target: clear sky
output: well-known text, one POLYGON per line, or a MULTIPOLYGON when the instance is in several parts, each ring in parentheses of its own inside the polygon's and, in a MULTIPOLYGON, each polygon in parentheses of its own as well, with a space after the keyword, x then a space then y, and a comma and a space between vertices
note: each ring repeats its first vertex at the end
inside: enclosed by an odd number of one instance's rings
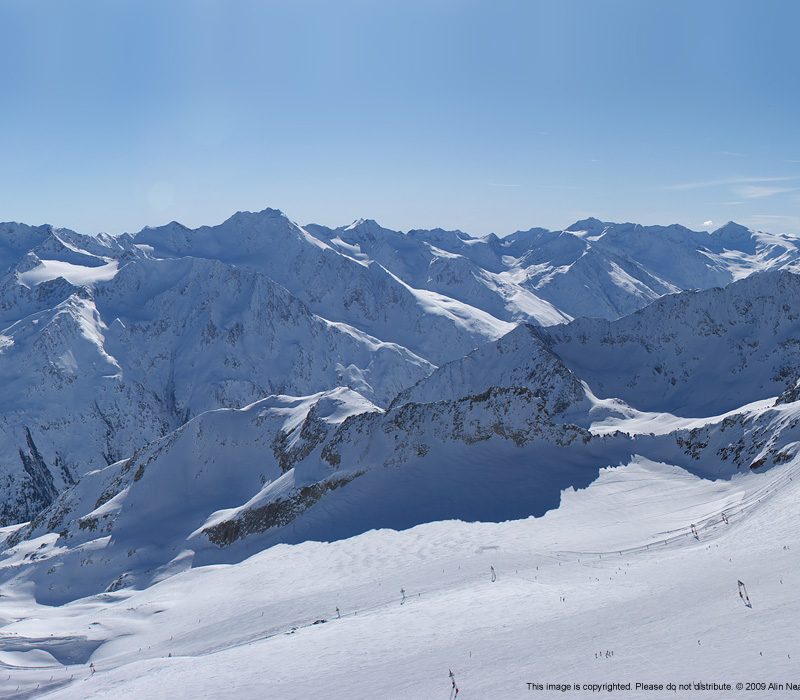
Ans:
POLYGON ((340 225, 365 216, 397 229, 442 226, 480 234, 540 226, 559 228, 590 214, 603 219, 713 227, 731 219, 770 231, 800 234, 800 3, 789 0, 285 0, 0 0, 0 220, 51 223, 87 232, 136 230, 176 219, 190 226, 219 222, 235 211, 277 207, 297 221, 340 225))

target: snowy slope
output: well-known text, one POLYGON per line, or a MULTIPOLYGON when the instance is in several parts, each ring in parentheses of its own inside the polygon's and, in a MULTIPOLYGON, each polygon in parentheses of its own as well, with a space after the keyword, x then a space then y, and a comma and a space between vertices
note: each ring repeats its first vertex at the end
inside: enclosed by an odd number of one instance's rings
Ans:
POLYGON ((615 321, 580 319, 570 324, 543 331, 550 339, 552 349, 572 371, 587 382, 598 396, 620 398, 643 411, 664 410, 694 416, 717 414, 756 400, 780 394, 800 376, 800 276, 784 271, 772 271, 743 279, 724 288, 664 297, 639 312, 615 321))
POLYGON ((40 280, 29 277, 38 269, 65 271, 51 261, 31 267, 30 255, 23 260, 25 271, 8 274, 7 314, 21 316, 0 331, 0 377, 8 394, 0 412, 0 476, 4 484, 0 507, 0 521, 6 524, 31 518, 86 471, 114 462, 184 423, 190 417, 219 406, 241 406, 277 392, 307 394, 346 384, 379 403, 387 404, 396 393, 429 373, 434 367, 403 347, 377 339, 346 325, 321 319, 279 285, 260 274, 216 261, 190 258, 162 260, 137 257, 135 253, 116 270, 117 260, 93 267, 73 265, 70 274, 80 267, 83 278, 40 280))
MULTIPOLYGON (((493 521, 543 514, 558 507, 562 489, 586 487, 596 479, 601 468, 627 462, 637 454, 675 465, 706 479, 728 478, 746 472, 778 468, 796 458, 800 441, 800 404, 765 401, 728 414, 693 420, 663 413, 657 420, 667 428, 658 434, 644 415, 634 415, 611 422, 606 413, 586 429, 552 421, 542 402, 526 390, 496 389, 486 396, 427 404, 406 404, 385 414, 375 409, 331 424, 319 410, 295 424, 295 434, 282 437, 283 423, 265 423, 269 415, 283 416, 271 398, 244 411, 206 413, 130 459, 88 475, 12 539, 11 543, 59 531, 51 563, 69 580, 88 588, 56 586, 56 594, 39 591, 39 599, 71 600, 79 593, 99 592, 121 580, 147 581, 154 571, 181 569, 190 564, 232 562, 274 543, 347 538, 376 527, 408 528, 423 522, 452 518, 493 521), (95 549, 102 564, 98 577, 74 570, 86 549, 95 549)), ((309 406, 311 399, 278 399, 278 405, 309 406)))
POLYGON ((193 564, 185 541, 193 531, 204 526, 211 513, 243 505, 267 483, 272 483, 315 448, 349 415, 381 411, 354 391, 342 388, 305 397, 274 396, 238 410, 219 410, 205 413, 123 461, 85 475, 78 487, 68 490, 29 525, 13 534, 13 541, 50 532, 61 532, 62 546, 58 546, 60 562, 55 569, 38 581, 40 599, 56 604, 107 588, 148 585, 170 571, 174 573, 193 564), (86 551, 96 551, 99 566, 84 569, 86 551), (65 585, 51 586, 51 573, 57 573, 65 585))
POLYGON ((546 325, 563 322, 571 319, 551 304, 499 274, 505 268, 497 253, 496 247, 486 248, 484 239, 472 239, 462 232, 412 231, 406 234, 384 228, 372 220, 359 220, 349 226, 333 229, 311 224, 307 229, 343 253, 364 262, 376 261, 415 288, 428 290, 462 301, 505 321, 533 321, 546 325), (444 239, 446 248, 435 245, 440 238, 444 239))
POLYGON ((564 317, 588 316, 614 319, 637 310, 662 295, 686 289, 704 289, 725 284, 758 271, 777 268, 796 268, 800 253, 796 239, 749 230, 732 222, 713 232, 696 232, 681 226, 645 226, 586 219, 559 231, 532 229, 501 238, 493 235, 475 239, 459 231, 411 231, 406 235, 380 227, 376 222, 363 220, 342 228, 308 227, 316 235, 360 260, 377 260, 404 279, 407 274, 415 286, 432 289, 478 306, 500 318, 549 325, 562 322, 564 317))
MULTIPOLYGON (((124 589, 55 608, 39 604, 31 596, 25 573, 41 564, 29 561, 53 546, 45 536, 19 549, 14 572, 5 569, 1 691, 5 697, 100 698, 123 696, 166 697, 308 698, 323 692, 329 698, 380 697, 401 700, 448 696, 452 669, 463 698, 530 698, 527 683, 630 683, 786 681, 796 676, 800 645, 796 627, 798 572, 798 467, 795 462, 762 475, 748 474, 726 482, 708 482, 674 467, 637 457, 630 464, 604 470, 588 490, 565 490, 561 508, 541 518, 495 524, 448 521, 423 525, 400 533, 382 529, 332 544, 314 543, 270 548, 235 566, 193 568, 142 590, 124 589), (737 579, 745 582, 753 608, 744 607, 737 594, 737 579), (699 540, 692 538, 690 524, 697 523, 699 540)), ((626 698, 680 698, 674 691, 627 691, 626 698)), ((734 691, 691 691, 691 697, 734 697, 734 691)), ((759 691, 752 697, 787 698, 787 692, 759 691)), ((564 697, 562 690, 541 690, 537 697, 564 697)), ((585 689, 566 694, 587 698, 601 691, 585 689)))
MULTIPOLYGON (((244 245, 251 260, 237 262, 219 240, 221 230, 169 227, 163 247, 123 237, 124 253, 103 255, 95 266, 25 254, 9 272, 19 288, 47 290, 40 296, 18 294, 9 308, 35 308, 0 333, 0 378, 8 388, 2 461, 9 486, 32 522, 5 528, 0 556, 0 593, 3 597, 0 693, 22 697, 101 697, 123 693, 304 697, 324 683, 328 696, 434 697, 450 690, 447 669, 454 669, 464 697, 518 697, 530 682, 636 682, 649 667, 654 681, 770 679, 798 659, 794 586, 800 432, 799 277, 781 269, 748 275, 734 265, 792 267, 792 254, 780 237, 757 236, 731 226, 709 235, 668 227, 675 251, 695 236, 707 273, 739 278, 724 288, 670 294, 620 320, 584 319, 547 327, 511 324, 408 277, 399 258, 434 262, 447 245, 460 266, 504 276, 503 266, 559 239, 571 252, 592 243, 589 261, 602 259, 599 247, 635 250, 636 227, 616 229, 590 219, 571 232, 530 231, 510 239, 472 239, 456 232, 415 232, 404 242, 363 222, 345 231, 297 227, 277 213, 240 216, 224 230, 244 245), (318 250, 344 269, 376 270, 399 301, 381 319, 413 309, 432 321, 426 338, 413 323, 394 329, 417 343, 441 343, 443 337, 477 338, 494 323, 487 343, 437 368, 403 345, 368 335, 366 317, 337 317, 335 302, 320 288, 323 317, 265 273, 273 263, 259 247, 282 231, 301 251, 318 250), (754 606, 746 609, 737 596, 736 579, 746 580, 754 606), (49 269, 81 274, 70 281, 50 277, 49 269)), ((643 252, 625 280, 646 297, 643 252)), ((667 292, 676 287, 669 263, 651 260, 667 292)), ((628 697, 675 697, 675 693, 629 692, 628 697)), ((293 265, 308 253, 302 251, 282 262, 293 265)))
MULTIPOLYGON (((785 341, 797 334, 795 307, 800 277, 779 271, 755 276, 721 289, 666 297, 650 308, 615 322, 574 323, 549 329, 526 326, 458 361, 444 366, 402 394, 383 412, 352 391, 346 402, 357 407, 333 423, 322 419, 328 409, 315 409, 299 423, 300 447, 283 427, 265 423, 258 403, 244 411, 206 413, 126 460, 87 475, 11 540, 61 532, 57 549, 66 566, 90 542, 102 551, 102 576, 85 591, 100 592, 121 577, 137 581, 136 570, 238 560, 273 543, 347 538, 377 527, 407 528, 425 522, 452 518, 493 521, 539 515, 558 507, 562 489, 590 485, 603 467, 629 462, 636 455, 678 466, 705 478, 729 478, 741 472, 775 468, 794 459, 800 439, 800 404, 796 387, 799 370, 785 341), (261 451, 239 453, 233 435, 251 435, 243 442, 273 446, 270 458, 261 451), (729 338, 720 341, 720 333, 695 333, 713 311, 729 338), (128 557, 129 543, 144 539, 149 545, 141 560, 128 557), (720 382, 732 373, 736 378, 738 405, 720 382), (671 358, 676 356, 687 373, 673 384, 671 358), (239 489, 228 464, 247 475, 239 489), (694 358, 715 357, 715 367, 692 363, 694 358), (618 395, 602 395, 596 387, 608 388, 613 380, 618 395), (640 375, 630 373, 622 355, 636 363, 640 375), (224 474, 231 486, 221 489, 214 480, 224 474), (723 356, 719 342, 725 342, 731 352, 723 356), (646 377, 650 383, 638 386, 636 376, 646 377)), ((317 398, 267 399, 306 406, 317 398)))
POLYGON ((549 338, 543 330, 529 325, 521 325, 498 341, 481 346, 465 357, 446 364, 413 386, 400 393, 393 402, 393 406, 405 403, 430 403, 441 400, 450 400, 471 395, 478 395, 497 387, 524 387, 543 399, 551 413, 561 413, 574 404, 583 400, 584 391, 579 380, 555 353, 549 348, 549 338))
MULTIPOLYGON (((448 368, 403 400, 459 399, 495 386, 522 385, 549 401, 547 409, 583 401, 577 382, 585 379, 599 398, 622 398, 639 410, 718 413, 737 404, 738 380, 720 369, 714 377, 725 389, 707 406, 688 375, 704 370, 700 357, 693 368, 672 366, 664 353, 691 348, 691 344, 669 343, 641 356, 640 344, 618 341, 615 351, 601 343, 587 360, 565 340, 555 354, 540 343, 525 360, 526 343, 516 346, 515 368, 499 363, 494 374, 476 374, 470 365, 488 362, 483 344, 505 337, 519 323, 552 326, 582 315, 615 319, 672 292, 723 284, 766 269, 795 269, 799 252, 794 239, 749 230, 731 223, 710 234, 677 226, 653 227, 585 220, 560 231, 532 229, 503 238, 436 229, 398 233, 366 219, 345 227, 299 226, 275 209, 255 213, 239 212, 221 224, 192 230, 176 223, 121 236, 88 236, 50 226, 0 224, 0 371, 11 396, 0 409, 0 523, 30 518, 86 471, 120 459, 205 410, 223 406, 238 407, 276 393, 306 395, 344 385, 383 406, 442 364, 448 368), (598 365, 635 356, 648 367, 628 387, 614 384, 598 365)), ((758 397, 780 392, 794 369, 788 334, 755 361, 760 368, 758 397)), ((736 360, 748 352, 742 343, 763 342, 756 331, 736 342, 736 360)), ((604 332, 602 323, 575 321, 587 334, 604 332)), ((719 348, 732 337, 724 332, 719 348)))
POLYGON ((617 320, 584 319, 546 328, 521 326, 499 340, 482 346, 465 357, 446 364, 395 398, 393 405, 409 402, 425 403, 483 392, 492 387, 525 387, 547 400, 552 413, 560 413, 571 407, 573 413, 585 409, 583 384, 588 387, 598 410, 597 398, 617 400, 640 411, 675 413, 687 416, 713 416, 783 392, 800 378, 800 358, 797 339, 800 335, 800 276, 786 271, 758 273, 722 288, 664 296, 644 309, 617 320))
POLYGON ((174 223, 164 227, 143 230, 134 237, 137 244, 149 246, 157 256, 193 256, 213 259, 262 272, 285 287, 317 314, 331 321, 348 323, 373 336, 404 346, 435 364, 464 354, 487 339, 496 339, 512 328, 511 324, 458 300, 427 290, 418 290, 374 260, 358 259, 313 236, 277 210, 268 209, 258 213, 240 212, 218 226, 189 230, 174 223))
POLYGON ((344 321, 378 337, 404 345, 437 365, 465 354, 482 340, 497 339, 512 321, 551 326, 580 316, 615 319, 645 306, 662 295, 688 289, 704 289, 725 284, 758 271, 776 268, 796 268, 800 255, 796 239, 752 231, 731 222, 713 233, 693 231, 681 226, 645 226, 582 220, 561 231, 531 229, 500 238, 492 234, 478 239, 459 231, 415 230, 405 234, 364 219, 335 229, 313 224, 301 228, 275 209, 257 213, 239 212, 221 225, 190 230, 174 223, 164 227, 143 230, 132 239, 161 255, 197 255, 252 266, 281 283, 324 318, 344 321), (418 307, 439 318, 420 325, 418 307), (455 317, 445 309, 459 307, 455 317), (438 296, 424 296, 426 290, 438 296))

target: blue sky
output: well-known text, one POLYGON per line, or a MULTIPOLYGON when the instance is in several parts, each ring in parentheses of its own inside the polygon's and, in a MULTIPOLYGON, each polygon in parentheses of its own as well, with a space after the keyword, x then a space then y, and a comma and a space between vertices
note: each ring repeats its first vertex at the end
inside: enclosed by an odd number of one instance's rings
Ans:
POLYGON ((514 0, 256 0, 115 0, 0 0, 0 220, 53 223, 87 232, 136 230, 176 219, 191 226, 221 221, 234 211, 278 207, 297 221, 341 225, 363 215, 398 229, 435 226, 501 234, 533 226, 562 227, 583 216, 710 228, 731 219, 767 230, 800 234, 800 63, 797 49, 800 3, 786 1, 514 0))

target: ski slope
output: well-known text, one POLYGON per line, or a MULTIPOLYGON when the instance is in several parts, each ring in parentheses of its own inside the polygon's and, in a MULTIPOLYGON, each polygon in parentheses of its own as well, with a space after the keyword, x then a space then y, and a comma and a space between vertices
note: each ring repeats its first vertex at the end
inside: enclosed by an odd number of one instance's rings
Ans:
MULTIPOLYGON (((800 536, 800 463, 795 461, 761 474, 741 474, 728 481, 705 481, 676 467, 636 458, 628 465, 605 469, 588 489, 564 491, 561 507, 541 517, 495 524, 446 521, 426 524, 404 531, 376 530, 339 542, 274 546, 238 564, 200 567, 177 574, 141 591, 119 590, 53 608, 35 603, 22 572, 2 585, 3 617, 0 686, 1 697, 91 698, 130 697, 155 698, 226 697, 249 698, 446 698, 451 689, 447 671, 453 670, 462 698, 564 697, 562 691, 529 691, 526 683, 786 682, 800 673, 800 637, 797 633, 800 536), (737 596, 737 579, 745 583, 753 606, 748 609, 737 596), (497 571, 497 582, 490 582, 490 565, 497 571), (691 535, 690 524, 697 525, 699 541, 691 535)), ((672 691, 619 692, 627 698, 677 697, 672 691)), ((35 540, 22 544, 29 559, 43 542, 35 540)), ((733 697, 717 691, 692 692, 690 697, 733 697)), ((749 697, 787 697, 785 692, 760 692, 749 697)), ((571 696, 592 697, 587 689, 571 696)))

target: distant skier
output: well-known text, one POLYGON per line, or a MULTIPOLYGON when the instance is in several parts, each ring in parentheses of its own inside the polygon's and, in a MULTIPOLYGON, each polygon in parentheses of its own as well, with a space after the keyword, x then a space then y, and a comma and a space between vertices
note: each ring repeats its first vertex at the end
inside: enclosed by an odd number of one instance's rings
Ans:
POLYGON ((691 531, 696 540, 700 541, 699 540, 699 536, 696 528, 694 524, 691 524, 691 531))
POLYGON ((491 576, 491 581, 494 582, 496 581, 496 574, 495 570, 493 566, 490 566, 491 576))
POLYGON ((729 524, 729 521, 727 516, 725 512, 723 511, 721 514, 722 519, 723 521, 726 525, 729 524))
POLYGON ((97 671, 96 670, 93 663, 94 662, 90 663, 90 669, 91 675, 95 675, 93 674, 97 671))
POLYGON ((401 588, 401 603, 399 604, 403 605, 405 603, 406 597, 405 592, 403 588, 401 588))
POLYGON ((744 583, 740 580, 738 580, 738 589, 739 595, 743 602, 748 608, 752 608, 752 606, 744 583))
POLYGON ((341 615, 340 616, 340 611, 337 605, 336 609, 337 619, 340 619, 341 615))

